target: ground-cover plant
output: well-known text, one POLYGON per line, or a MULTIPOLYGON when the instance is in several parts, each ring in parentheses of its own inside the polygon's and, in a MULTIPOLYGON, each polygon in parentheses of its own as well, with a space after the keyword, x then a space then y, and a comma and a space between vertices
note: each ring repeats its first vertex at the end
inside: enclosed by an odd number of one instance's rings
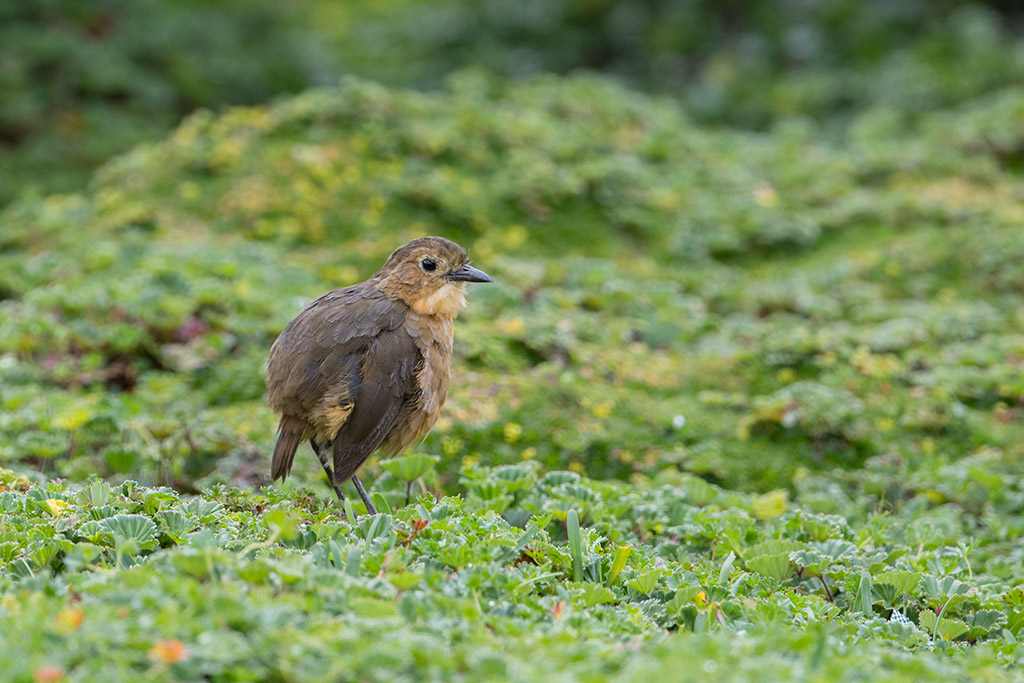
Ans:
POLYGON ((708 130, 689 123, 676 106, 587 78, 565 81, 550 79, 499 87, 469 79, 443 96, 391 91, 362 82, 220 117, 196 115, 167 141, 111 162, 89 194, 20 204, 3 213, 0 325, 5 416, 0 428, 0 457, 56 474, 130 476, 183 488, 252 473, 274 425, 262 401, 262 363, 273 337, 305 299, 368 275, 394 245, 415 234, 440 231, 467 244, 476 260, 501 275, 496 286, 476 293, 461 325, 451 410, 427 443, 449 483, 465 457, 499 463, 524 457, 602 477, 651 476, 681 467, 719 482, 763 489, 791 485, 798 470, 856 465, 883 455, 932 461, 990 447, 1019 454, 1022 337, 1018 184, 1002 153, 984 143, 1000 122, 1012 122, 1016 91, 929 119, 919 135, 907 138, 866 120, 846 147, 824 147, 797 129, 761 136, 708 130))
POLYGON ((697 126, 670 100, 647 97, 596 78, 544 78, 508 85, 466 75, 442 95, 406 92, 358 82, 220 116, 198 113, 166 140, 112 161, 86 193, 21 202, 0 213, 0 464, 7 469, 0 498, 0 623, 22 680, 62 672, 71 678, 384 679, 636 679, 685 668, 695 676, 833 680, 845 669, 872 679, 1019 675, 1023 435, 1024 297, 1016 89, 924 117, 909 130, 875 111, 854 122, 848 139, 827 146, 801 126, 744 134, 697 126), (382 516, 347 522, 310 454, 302 455, 288 484, 263 490, 275 423, 263 399, 263 363, 274 336, 313 295, 368 277, 394 246, 425 232, 457 238, 497 282, 472 294, 457 331, 455 374, 446 413, 429 438, 404 460, 368 465, 382 516))
POLYGON ((1 496, 4 567, 0 583, 5 665, 9 681, 52 676, 84 681, 102 674, 124 680, 198 678, 319 680, 323 678, 477 680, 557 675, 576 680, 639 679, 643 672, 670 672, 681 649, 709 671, 744 680, 768 666, 780 680, 828 680, 837 673, 911 681, 925 669, 955 677, 983 671, 994 680, 1011 680, 1024 613, 1019 590, 1003 590, 984 569, 985 548, 941 544, 924 554, 896 528, 901 518, 824 515, 702 485, 695 479, 648 489, 597 482, 563 471, 538 477, 532 465, 466 471, 467 497, 422 497, 405 507, 349 523, 340 508, 302 490, 289 496, 270 488, 261 493, 218 487, 193 498, 127 481, 115 487, 97 479, 80 486, 35 482, 5 471, 1 496), (498 491, 514 499, 499 516, 492 505, 498 491))

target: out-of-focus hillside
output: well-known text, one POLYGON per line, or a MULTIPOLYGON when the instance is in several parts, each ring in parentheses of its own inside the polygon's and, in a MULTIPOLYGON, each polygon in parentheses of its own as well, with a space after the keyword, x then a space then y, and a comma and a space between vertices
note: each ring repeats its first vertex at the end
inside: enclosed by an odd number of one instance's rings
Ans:
POLYGON ((388 84, 434 90, 453 74, 469 67, 501 78, 584 70, 606 74, 636 89, 664 93, 680 101, 691 116, 704 123, 763 129, 788 118, 805 119, 831 138, 845 130, 851 119, 865 110, 883 108, 900 127, 912 124, 921 114, 994 92, 1024 78, 1021 13, 1014 3, 901 0, 782 2, 687 0, 553 0, 511 3, 458 0, 392 0, 386 2, 302 0, 286 3, 234 0, 216 2, 133 0, 21 2, 0 1, 0 205, 26 192, 34 195, 80 190, 99 163, 142 142, 158 140, 192 110, 263 102, 276 95, 332 84, 348 74, 388 84))

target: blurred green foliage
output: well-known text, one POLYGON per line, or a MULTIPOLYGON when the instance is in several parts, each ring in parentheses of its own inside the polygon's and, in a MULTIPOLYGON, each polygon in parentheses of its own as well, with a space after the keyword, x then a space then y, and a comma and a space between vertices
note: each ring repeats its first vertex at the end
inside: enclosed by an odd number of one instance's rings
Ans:
POLYGON ((966 100, 1023 78, 1020 6, 1011 2, 964 2, 957 0, 786 0, 766 3, 755 0, 533 0, 511 3, 494 0, 400 0, 389 2, 320 3, 316 6, 326 31, 348 71, 388 82, 415 86, 439 84, 450 72, 470 64, 507 77, 584 69, 610 74, 635 86, 677 95, 700 121, 760 127, 786 116, 803 115, 834 123, 836 116, 875 106, 891 107, 907 115, 966 100))
POLYGON ((386 2, 303 0, 290 3, 238 0, 209 3, 191 1, 117 0, 21 2, 0 1, 0 205, 23 192, 73 191, 83 186, 92 168, 143 141, 156 140, 194 108, 258 103, 278 94, 336 82, 344 74, 367 77, 384 83, 430 89, 442 86, 450 75, 468 67, 501 77, 588 70, 608 74, 634 87, 666 93, 678 99, 697 121, 761 128, 791 117, 807 118, 833 135, 863 110, 880 109, 904 124, 925 112, 988 93, 1024 78, 1020 36, 1021 12, 1013 3, 906 0, 779 2, 688 0, 533 0, 511 3, 494 0, 391 0, 386 2))
POLYGON ((42 0, 30 2, 3 0, 0 4, 0 204, 6 203, 20 191, 72 191, 83 187, 91 170, 115 154, 162 135, 194 108, 263 102, 272 96, 335 80, 334 61, 296 6, 264 0, 220 0, 214 3, 191 0, 42 0))

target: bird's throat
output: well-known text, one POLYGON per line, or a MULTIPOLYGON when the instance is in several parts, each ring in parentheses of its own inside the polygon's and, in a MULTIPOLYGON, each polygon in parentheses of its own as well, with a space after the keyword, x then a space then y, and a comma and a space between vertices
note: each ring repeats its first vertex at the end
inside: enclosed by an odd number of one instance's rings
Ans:
POLYGON ((420 297, 413 302, 411 307, 414 312, 420 315, 441 317, 453 319, 458 315, 458 311, 466 305, 464 284, 460 282, 447 282, 434 292, 420 297))

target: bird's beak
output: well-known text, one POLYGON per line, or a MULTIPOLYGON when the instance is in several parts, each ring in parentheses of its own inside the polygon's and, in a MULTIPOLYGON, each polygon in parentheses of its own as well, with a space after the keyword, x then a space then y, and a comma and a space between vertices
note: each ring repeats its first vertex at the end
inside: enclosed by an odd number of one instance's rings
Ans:
POLYGON ((446 278, 451 281, 461 281, 479 283, 488 283, 493 282, 492 278, 484 272, 467 264, 460 268, 447 274, 446 278))

